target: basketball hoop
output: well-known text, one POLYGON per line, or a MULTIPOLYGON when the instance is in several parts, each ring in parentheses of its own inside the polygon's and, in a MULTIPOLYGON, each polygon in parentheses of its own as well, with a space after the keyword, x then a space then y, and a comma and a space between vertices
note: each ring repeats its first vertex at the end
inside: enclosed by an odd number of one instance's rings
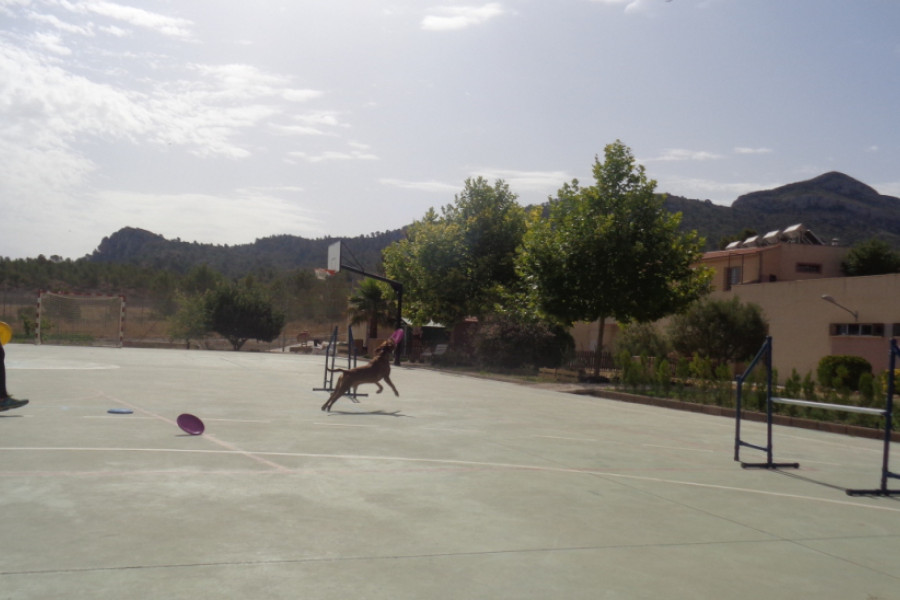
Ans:
POLYGON ((334 275, 335 271, 330 269, 322 268, 315 268, 314 270, 316 278, 320 280, 325 280, 334 275))

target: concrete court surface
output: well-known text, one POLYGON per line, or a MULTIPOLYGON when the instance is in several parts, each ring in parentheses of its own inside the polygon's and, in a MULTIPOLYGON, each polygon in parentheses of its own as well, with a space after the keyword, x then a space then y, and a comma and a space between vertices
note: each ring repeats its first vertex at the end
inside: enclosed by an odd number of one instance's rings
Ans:
MULTIPOLYGON (((900 497, 847 497, 844 487, 878 488, 882 448, 879 441, 776 426, 776 460, 799 460, 799 471, 743 470, 734 460, 732 419, 568 394, 538 386, 500 382, 411 367, 394 368, 392 378, 401 393, 338 400, 331 415, 321 412, 324 356, 170 350, 75 348, 10 344, 6 348, 10 392, 32 400, 26 408, 0 413, 0 599, 108 598, 510 599, 900 599, 900 497), (185 435, 174 422, 182 411, 198 415, 207 425, 203 436, 185 435), (108 414, 110 408, 132 408, 133 415, 108 414)), ((763 442, 763 426, 746 422, 744 430, 763 442)))

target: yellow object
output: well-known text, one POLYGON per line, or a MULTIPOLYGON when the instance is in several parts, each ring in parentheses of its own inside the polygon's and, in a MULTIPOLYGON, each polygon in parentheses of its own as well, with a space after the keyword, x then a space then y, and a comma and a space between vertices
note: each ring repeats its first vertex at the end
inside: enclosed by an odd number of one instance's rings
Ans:
POLYGON ((7 323, 0 321, 0 344, 5 345, 11 340, 13 334, 12 329, 7 323))

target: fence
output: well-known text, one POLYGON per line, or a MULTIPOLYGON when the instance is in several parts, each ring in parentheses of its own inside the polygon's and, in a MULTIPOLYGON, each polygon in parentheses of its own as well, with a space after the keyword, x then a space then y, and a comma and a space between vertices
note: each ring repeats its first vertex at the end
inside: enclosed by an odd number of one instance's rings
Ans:
POLYGON ((594 371, 599 366, 599 370, 615 370, 616 368, 612 354, 608 352, 598 353, 594 351, 576 351, 566 364, 564 368, 575 370, 594 371))

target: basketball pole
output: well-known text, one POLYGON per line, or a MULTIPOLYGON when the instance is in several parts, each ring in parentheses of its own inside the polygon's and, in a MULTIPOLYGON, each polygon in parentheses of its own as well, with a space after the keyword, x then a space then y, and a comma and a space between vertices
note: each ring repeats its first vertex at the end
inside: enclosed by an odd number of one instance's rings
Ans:
MULTIPOLYGON (((397 307, 396 328, 403 329, 402 314, 403 284, 397 281, 382 276, 369 273, 361 269, 340 262, 340 270, 347 270, 359 274, 363 276, 381 281, 390 285, 397 295, 397 307)), ((396 367, 401 365, 399 348, 395 348, 394 363, 396 367)))

